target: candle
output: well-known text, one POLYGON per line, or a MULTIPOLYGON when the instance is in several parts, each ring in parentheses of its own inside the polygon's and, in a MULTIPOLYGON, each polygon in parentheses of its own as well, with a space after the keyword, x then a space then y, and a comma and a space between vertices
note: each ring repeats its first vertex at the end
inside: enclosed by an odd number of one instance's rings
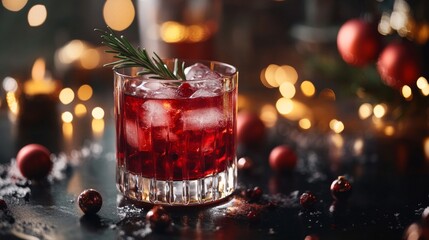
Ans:
POLYGON ((58 92, 59 86, 58 82, 54 80, 47 74, 45 62, 42 58, 38 58, 33 65, 30 78, 23 83, 19 100, 19 109, 18 118, 21 128, 45 126, 51 128, 57 124, 58 120, 57 112, 58 92))
POLYGON ((50 78, 46 72, 45 62, 42 58, 38 58, 35 62, 32 69, 32 75, 31 73, 32 78, 24 83, 24 90, 23 88, 24 93, 31 96, 39 94, 53 94, 57 89, 57 83, 50 78))

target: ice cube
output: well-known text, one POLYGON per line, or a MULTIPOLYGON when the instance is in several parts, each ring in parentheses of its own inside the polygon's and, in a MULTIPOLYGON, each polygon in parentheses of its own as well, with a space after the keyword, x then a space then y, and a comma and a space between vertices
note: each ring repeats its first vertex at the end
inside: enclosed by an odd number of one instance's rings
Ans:
POLYGON ((167 86, 162 83, 158 82, 144 82, 137 86, 135 91, 136 95, 147 98, 166 99, 170 99, 175 97, 175 90, 170 87, 167 86))
POLYGON ((150 143, 151 145, 150 138, 150 134, 148 130, 143 128, 140 128, 136 122, 131 120, 126 120, 125 123, 125 138, 129 146, 139 149, 141 151, 146 151, 150 150, 150 143))
POLYGON ((150 91, 154 91, 158 90, 163 87, 163 84, 159 82, 152 82, 148 81, 150 82, 144 82, 140 84, 137 88, 142 91, 148 92, 150 91))
POLYGON ((215 91, 207 89, 203 88, 205 89, 200 89, 194 92, 190 97, 191 98, 207 97, 211 97, 216 96, 219 94, 215 92, 215 91))
POLYGON ((125 138, 128 144, 129 145, 135 148, 139 147, 138 146, 138 137, 137 126, 135 122, 130 120, 126 120, 128 121, 125 121, 125 138))
POLYGON ((147 127, 154 126, 152 127, 169 126, 170 123, 169 112, 171 108, 169 104, 163 104, 163 102, 158 100, 149 100, 142 104, 142 111, 141 115, 143 119, 142 120, 147 127))
POLYGON ((184 69, 185 77, 186 75, 186 80, 202 80, 213 79, 217 79, 222 78, 220 74, 211 70, 210 68, 205 65, 201 63, 197 63, 195 64, 190 66, 184 69))
POLYGON ((201 130, 205 128, 212 128, 218 126, 224 126, 226 121, 224 115, 220 109, 214 107, 212 108, 207 108, 192 110, 184 111, 181 118, 182 119, 184 130, 201 130))

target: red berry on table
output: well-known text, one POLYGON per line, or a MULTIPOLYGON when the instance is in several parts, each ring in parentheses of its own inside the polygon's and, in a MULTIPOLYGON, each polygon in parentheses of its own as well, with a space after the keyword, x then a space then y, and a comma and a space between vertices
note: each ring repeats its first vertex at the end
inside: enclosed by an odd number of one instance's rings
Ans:
POLYGON ((352 187, 349 181, 343 176, 339 176, 336 180, 333 181, 330 187, 331 193, 334 199, 339 200, 345 200, 350 196, 352 189, 352 187))
POLYGON ((166 228, 170 226, 171 222, 171 218, 170 216, 165 209, 161 206, 155 206, 150 210, 148 211, 146 215, 146 219, 149 223, 152 229, 161 231, 166 229, 166 228))
POLYGON ((308 209, 312 208, 316 204, 317 200, 316 196, 311 192, 309 191, 305 192, 300 196, 300 205, 305 208, 308 209))
POLYGON ((257 186, 252 189, 247 189, 245 193, 245 197, 247 198, 249 202, 257 202, 261 199, 263 194, 263 190, 259 187, 257 186))
POLYGON ((237 114, 237 136, 238 142, 247 146, 254 146, 260 143, 264 140, 266 132, 266 128, 259 116, 250 112, 242 111, 237 114))
POLYGON ((102 197, 99 192, 93 189, 86 189, 79 195, 78 200, 78 204, 81 210, 86 214, 94 214, 98 212, 101 208, 102 204, 102 197))
POLYGON ((350 19, 343 24, 339 30, 337 37, 337 44, 338 50, 341 56, 345 62, 351 65, 356 66, 363 66, 367 64, 372 60, 376 58, 379 52, 381 44, 380 43, 380 35, 377 31, 377 25, 366 21, 362 19, 350 19))
POLYGON ((53 164, 50 157, 50 151, 45 147, 41 145, 37 144, 29 144, 20 149, 16 157, 17 165, 22 175, 28 179, 35 180, 40 180, 47 177, 50 172, 52 168, 53 164))
POLYGON ((380 55, 378 59, 377 65, 377 69, 384 83, 389 86, 393 88, 399 89, 405 85, 411 86, 415 83, 420 76, 421 72, 420 66, 420 62, 418 57, 416 51, 410 43, 402 42, 393 42, 386 46, 383 50, 380 55))
POLYGON ((295 153, 289 146, 285 145, 281 145, 276 147, 271 151, 271 152, 269 156, 269 164, 272 169, 277 172, 281 172, 293 170, 295 167, 297 163, 297 157, 295 153))

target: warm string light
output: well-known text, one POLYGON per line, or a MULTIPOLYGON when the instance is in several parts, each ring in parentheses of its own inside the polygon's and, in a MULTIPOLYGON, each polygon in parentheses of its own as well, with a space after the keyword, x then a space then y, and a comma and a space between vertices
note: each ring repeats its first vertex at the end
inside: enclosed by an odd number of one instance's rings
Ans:
POLYGON ((67 105, 71 103, 74 100, 75 96, 74 91, 70 88, 65 88, 61 90, 59 94, 59 99, 62 104, 67 105))
POLYGON ((181 23, 174 21, 167 21, 162 23, 159 30, 160 36, 163 41, 167 43, 192 42, 201 42, 209 39, 212 34, 213 30, 211 30, 208 24, 199 24, 185 25, 181 23))
POLYGON ((2 5, 8 10, 13 12, 17 12, 24 8, 28 1, 29 0, 2 0, 2 5))
POLYGON ((336 119, 332 119, 329 123, 329 125, 330 129, 336 133, 340 133, 344 131, 345 126, 344 126, 343 122, 336 119))
POLYGON ((273 105, 269 104, 265 104, 261 109, 260 115, 260 119, 263 121, 265 126, 268 127, 273 127, 277 121, 277 113, 276 109, 273 105))
POLYGON ((305 130, 310 129, 312 125, 310 120, 307 118, 302 118, 304 119, 300 119, 298 123, 300 128, 304 129, 305 130))
POLYGON ((391 34, 396 31, 400 36, 405 37, 412 39, 418 43, 422 44, 426 43, 429 39, 429 24, 426 22, 417 22, 413 17, 410 8, 409 4, 404 0, 395 0, 394 3, 393 10, 390 12, 383 12, 378 25, 378 29, 379 33, 383 35, 387 35, 391 34))
POLYGON ((41 4, 37 4, 37 5, 32 6, 28 13, 27 20, 28 18, 28 22, 31 27, 36 27, 41 25, 46 21, 47 15, 47 10, 45 6, 41 4))
POLYGON ((128 28, 132 23, 135 17, 135 9, 133 4, 131 0, 107 0, 104 5, 103 10, 103 16, 104 20, 108 26, 114 30, 118 31, 122 31, 128 28))
POLYGON ((373 108, 371 104, 367 103, 363 103, 359 108, 358 110, 359 118, 363 120, 368 118, 372 115, 373 111, 373 108))
MULTIPOLYGON (((76 92, 77 99, 83 102, 75 104, 73 108, 73 113, 69 111, 64 111, 61 115, 61 119, 63 123, 63 133, 66 138, 72 138, 73 133, 73 129, 72 122, 74 121, 74 117, 81 118, 87 114, 87 107, 84 103, 92 98, 93 94, 93 90, 91 86, 87 84, 82 84, 76 92)), ((104 131, 104 119, 105 113, 103 108, 99 107, 94 107, 91 112, 92 119, 91 124, 92 132, 93 130, 94 137, 100 137, 104 131)), ((71 88, 68 87, 61 90, 59 96, 60 102, 64 105, 70 105, 75 99, 75 91, 71 88)))

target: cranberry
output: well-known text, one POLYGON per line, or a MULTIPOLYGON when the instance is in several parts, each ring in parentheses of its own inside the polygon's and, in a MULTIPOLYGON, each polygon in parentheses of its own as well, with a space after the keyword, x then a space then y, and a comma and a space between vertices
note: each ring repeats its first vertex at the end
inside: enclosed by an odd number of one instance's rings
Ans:
POLYGON ((40 180, 46 177, 50 172, 52 168, 53 164, 50 157, 50 153, 48 149, 41 145, 37 144, 29 144, 20 149, 16 157, 17 165, 22 175, 28 179, 36 180, 40 180))
POLYGON ((150 223, 150 227, 155 230, 165 230, 171 223, 171 218, 170 216, 165 209, 161 206, 154 206, 152 209, 147 212, 146 216, 146 220, 150 223))
POLYGON ((101 208, 102 204, 102 198, 100 194, 100 193, 93 189, 86 189, 88 190, 84 190, 79 196, 78 199, 78 203, 81 210, 86 214, 94 214, 98 212, 101 208))
POLYGON ((7 208, 7 204, 4 199, 0 199, 0 210, 6 210, 7 208))
POLYGON ((177 94, 182 97, 188 98, 189 97, 195 92, 195 88, 190 85, 189 83, 185 82, 178 87, 177 94))
POLYGON ((257 186, 252 189, 247 189, 245 193, 245 197, 247 198, 249 202, 257 202, 261 199, 263 194, 263 190, 259 187, 257 186))
POLYGON ((317 199, 316 197, 312 192, 308 191, 306 192, 304 192, 300 197, 300 202, 301 206, 308 209, 314 207, 315 203, 316 205, 317 199))
POLYGON ((269 156, 269 162, 270 166, 274 171, 279 172, 290 171, 294 169, 297 163, 297 157, 294 151, 288 146, 284 145, 280 145, 280 146, 275 147, 271 152, 269 156))
POLYGON ((339 176, 336 180, 333 181, 330 188, 333 198, 337 200, 345 200, 350 196, 352 189, 352 187, 349 181, 343 176, 339 176))

